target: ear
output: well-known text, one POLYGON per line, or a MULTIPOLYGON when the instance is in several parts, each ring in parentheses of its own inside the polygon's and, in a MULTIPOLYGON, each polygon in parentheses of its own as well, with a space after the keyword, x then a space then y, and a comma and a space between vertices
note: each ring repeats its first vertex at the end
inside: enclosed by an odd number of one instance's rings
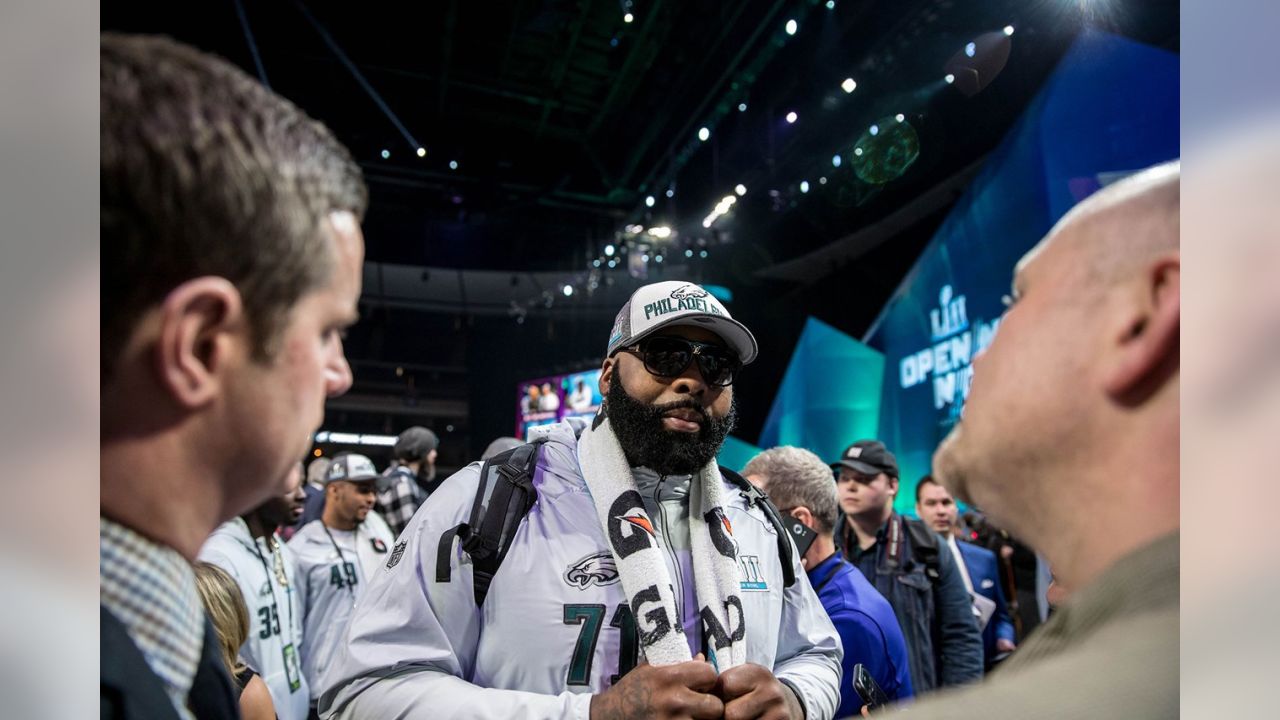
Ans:
POLYGON ((888 488, 895 500, 899 489, 899 478, 886 474, 888 488))
POLYGON ((1115 357, 1108 365, 1103 380, 1106 392, 1124 404, 1137 404, 1159 388, 1170 372, 1176 371, 1179 360, 1180 314, 1180 258, 1176 252, 1162 257, 1150 266, 1141 278, 1136 293, 1125 298, 1136 298, 1111 342, 1115 357))
POLYGON ((240 293, 233 284, 221 277, 201 277, 183 283, 168 294, 160 308, 160 327, 155 359, 159 379, 175 401, 184 407, 194 409, 209 403, 223 389, 223 374, 232 356, 237 338, 244 343, 247 332, 240 293))
POLYGON ((426 457, 427 464, 432 464, 435 462, 438 455, 438 452, 435 448, 428 453, 426 457))
POLYGON ((800 506, 792 509, 790 515, 801 522, 802 524, 811 529, 816 529, 816 521, 813 515, 807 507, 800 506))
POLYGON ((604 360, 598 382, 598 388, 602 397, 607 397, 612 375, 616 371, 617 361, 617 355, 604 360))

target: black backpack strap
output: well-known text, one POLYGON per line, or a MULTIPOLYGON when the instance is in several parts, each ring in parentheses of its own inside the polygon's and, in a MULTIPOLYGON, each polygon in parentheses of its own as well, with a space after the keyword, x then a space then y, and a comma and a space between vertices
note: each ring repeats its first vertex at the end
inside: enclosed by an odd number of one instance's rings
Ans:
POLYGON ((939 537, 921 521, 908 518, 903 518, 907 530, 911 540, 912 550, 912 555, 916 561, 922 563, 926 569, 926 574, 932 583, 937 583, 940 578, 939 537))
POLYGON ((540 446, 546 439, 540 439, 499 454, 484 462, 481 468, 476 497, 469 522, 458 525, 442 534, 438 548, 436 582, 450 581, 450 556, 455 537, 461 540, 462 548, 471 558, 473 566, 474 591, 477 607, 483 604, 492 580, 504 558, 521 521, 537 500, 533 480, 540 446))
POLYGON ((765 493, 734 471, 721 467, 721 475, 739 490, 746 499, 748 505, 756 505, 761 509, 776 532, 779 558, 783 573, 785 587, 790 588, 797 580, 792 561, 794 547, 779 512, 765 493))

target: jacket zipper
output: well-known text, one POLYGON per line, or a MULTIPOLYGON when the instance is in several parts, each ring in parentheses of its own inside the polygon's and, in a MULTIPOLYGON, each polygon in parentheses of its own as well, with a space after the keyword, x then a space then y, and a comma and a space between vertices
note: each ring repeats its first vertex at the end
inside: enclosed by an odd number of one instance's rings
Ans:
POLYGON ((675 583, 675 606, 678 617, 676 620, 679 624, 683 633, 684 625, 684 618, 682 609, 683 601, 683 576, 679 560, 674 551, 670 535, 666 509, 661 500, 661 488, 667 476, 659 475, 659 482, 655 485, 654 498, 658 506, 661 518, 665 549, 674 570, 673 582, 675 583))

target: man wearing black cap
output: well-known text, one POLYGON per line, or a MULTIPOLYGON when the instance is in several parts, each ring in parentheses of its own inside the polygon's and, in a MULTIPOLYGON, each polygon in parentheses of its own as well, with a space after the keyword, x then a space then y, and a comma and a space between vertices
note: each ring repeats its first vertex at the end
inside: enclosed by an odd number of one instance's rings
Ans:
POLYGON ((386 521, 394 536, 398 536, 412 518, 417 509, 440 484, 436 479, 435 463, 439 441, 437 435, 429 429, 418 425, 407 429, 399 435, 393 448, 393 465, 385 473, 386 479, 378 495, 376 508, 386 521))
POLYGON ((849 559, 890 603, 906 636, 912 681, 918 695, 939 687, 978 681, 983 674, 983 644, 965 585, 950 553, 941 551, 946 543, 921 522, 895 513, 892 505, 899 488, 897 460, 881 441, 861 440, 850 445, 831 467, 838 473, 836 478, 841 511, 834 534, 849 559))

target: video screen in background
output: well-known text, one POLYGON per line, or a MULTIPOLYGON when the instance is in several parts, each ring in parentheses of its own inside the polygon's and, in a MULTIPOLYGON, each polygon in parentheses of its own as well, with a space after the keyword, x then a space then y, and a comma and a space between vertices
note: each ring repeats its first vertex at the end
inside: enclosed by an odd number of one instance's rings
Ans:
POLYGON ((530 428, 559 422, 567 417, 579 417, 590 419, 598 410, 602 400, 598 387, 600 369, 595 369, 576 373, 538 378, 518 384, 516 437, 527 439, 530 428))

